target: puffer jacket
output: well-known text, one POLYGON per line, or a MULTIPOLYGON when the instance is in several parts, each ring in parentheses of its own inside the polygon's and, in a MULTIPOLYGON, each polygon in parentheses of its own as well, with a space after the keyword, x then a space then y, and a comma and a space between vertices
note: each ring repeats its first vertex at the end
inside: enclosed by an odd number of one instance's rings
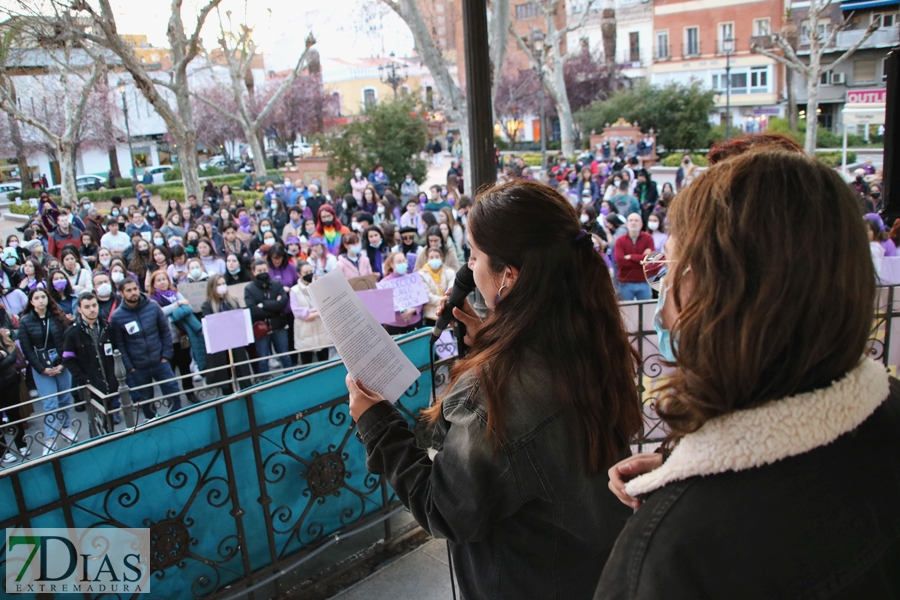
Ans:
POLYGON ((24 356, 30 366, 38 365, 37 369, 39 373, 44 374, 44 365, 38 358, 36 350, 45 348, 45 338, 47 342, 46 349, 56 349, 60 359, 62 359, 64 348, 65 333, 68 328, 49 315, 44 319, 39 318, 35 311, 30 311, 19 320, 18 338, 24 356), (45 323, 49 323, 49 335, 48 337, 45 323))
POLYGON ((262 286, 254 279, 244 289, 245 306, 250 309, 253 322, 266 321, 273 332, 287 328, 289 324, 289 318, 285 311, 288 305, 289 297, 289 291, 285 290, 280 282, 270 280, 269 284, 262 286))
POLYGON ((168 321, 159 305, 154 302, 150 302, 145 294, 141 294, 136 307, 131 307, 124 301, 111 316, 110 327, 115 347, 121 351, 123 361, 127 370, 138 369, 149 369, 159 364, 163 358, 171 360, 173 353, 172 337, 168 321))

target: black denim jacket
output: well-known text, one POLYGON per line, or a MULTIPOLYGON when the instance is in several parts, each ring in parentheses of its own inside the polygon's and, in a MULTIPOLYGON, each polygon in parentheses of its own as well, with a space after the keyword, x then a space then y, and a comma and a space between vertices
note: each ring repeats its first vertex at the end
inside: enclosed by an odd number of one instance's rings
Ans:
POLYGON ((426 451, 415 446, 414 437, 400 413, 388 401, 377 404, 364 413, 358 423, 358 435, 368 451, 367 466, 372 473, 385 475, 404 505, 408 507, 419 524, 433 536, 448 539, 461 594, 465 599, 545 599, 574 600, 591 598, 609 553, 631 510, 620 503, 608 489, 607 474, 588 475, 582 465, 582 452, 573 433, 573 415, 555 399, 545 370, 537 360, 511 379, 505 428, 507 437, 494 456, 493 442, 486 437, 487 416, 483 394, 472 375, 463 375, 443 402, 441 419, 436 425, 434 439, 438 452, 432 462, 426 451))

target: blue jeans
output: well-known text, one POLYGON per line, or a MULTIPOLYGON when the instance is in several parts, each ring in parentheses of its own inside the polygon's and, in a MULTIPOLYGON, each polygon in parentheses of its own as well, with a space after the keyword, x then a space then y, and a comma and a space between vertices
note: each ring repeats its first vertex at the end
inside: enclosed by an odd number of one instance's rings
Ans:
MULTIPOLYGON (((127 374, 127 383, 132 388, 147 384, 171 379, 175 377, 170 362, 161 362, 150 368, 138 368, 127 374)), ((171 406, 170 413, 180 409, 181 405, 180 389, 176 380, 158 384, 164 395, 176 394, 171 399, 171 406)), ((137 400, 142 401, 153 399, 153 387, 148 387, 131 393, 133 398, 137 395, 137 400)), ((142 405, 143 413, 148 420, 156 416, 151 402, 142 405)))
MULTIPOLYGON (((268 373, 269 367, 267 357, 273 354, 271 347, 274 346, 275 354, 287 353, 289 349, 288 329, 281 329, 274 331, 255 341, 257 352, 260 359, 258 373, 268 373)), ((283 369, 289 369, 292 365, 290 357, 286 355, 279 358, 283 369)))
POLYGON ((651 287, 645 282, 635 283, 619 282, 619 293, 621 300, 625 301, 636 300, 649 300, 652 296, 651 287))
MULTIPOLYGON (((64 368, 58 376, 48 376, 40 373, 32 367, 32 372, 39 396, 50 396, 42 401, 43 412, 50 413, 55 410, 72 404, 72 396, 70 392, 60 395, 48 395, 71 389, 72 385, 72 378, 70 372, 64 368)), ((60 429, 71 426, 71 409, 67 409, 45 415, 44 419, 45 427, 45 441, 56 437, 60 429)))

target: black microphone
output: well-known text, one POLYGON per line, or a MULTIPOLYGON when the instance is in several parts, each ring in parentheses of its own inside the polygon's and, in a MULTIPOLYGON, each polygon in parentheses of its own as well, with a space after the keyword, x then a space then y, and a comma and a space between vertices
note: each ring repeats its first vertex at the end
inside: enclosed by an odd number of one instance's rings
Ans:
POLYGON ((466 298, 475 288, 475 284, 473 274, 467 264, 463 264, 456 274, 455 281, 450 295, 442 313, 439 317, 432 331, 431 338, 433 344, 447 328, 453 319, 453 307, 462 309, 466 298))

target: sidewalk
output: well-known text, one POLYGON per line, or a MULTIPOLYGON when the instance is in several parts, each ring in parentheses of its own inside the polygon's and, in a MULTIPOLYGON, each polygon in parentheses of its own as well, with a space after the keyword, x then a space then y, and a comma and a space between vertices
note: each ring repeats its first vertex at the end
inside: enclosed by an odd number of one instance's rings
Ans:
POLYGON ((385 565, 373 574, 333 597, 333 600, 369 600, 373 599, 406 600, 445 600, 452 597, 446 541, 433 539, 409 553, 385 565))

